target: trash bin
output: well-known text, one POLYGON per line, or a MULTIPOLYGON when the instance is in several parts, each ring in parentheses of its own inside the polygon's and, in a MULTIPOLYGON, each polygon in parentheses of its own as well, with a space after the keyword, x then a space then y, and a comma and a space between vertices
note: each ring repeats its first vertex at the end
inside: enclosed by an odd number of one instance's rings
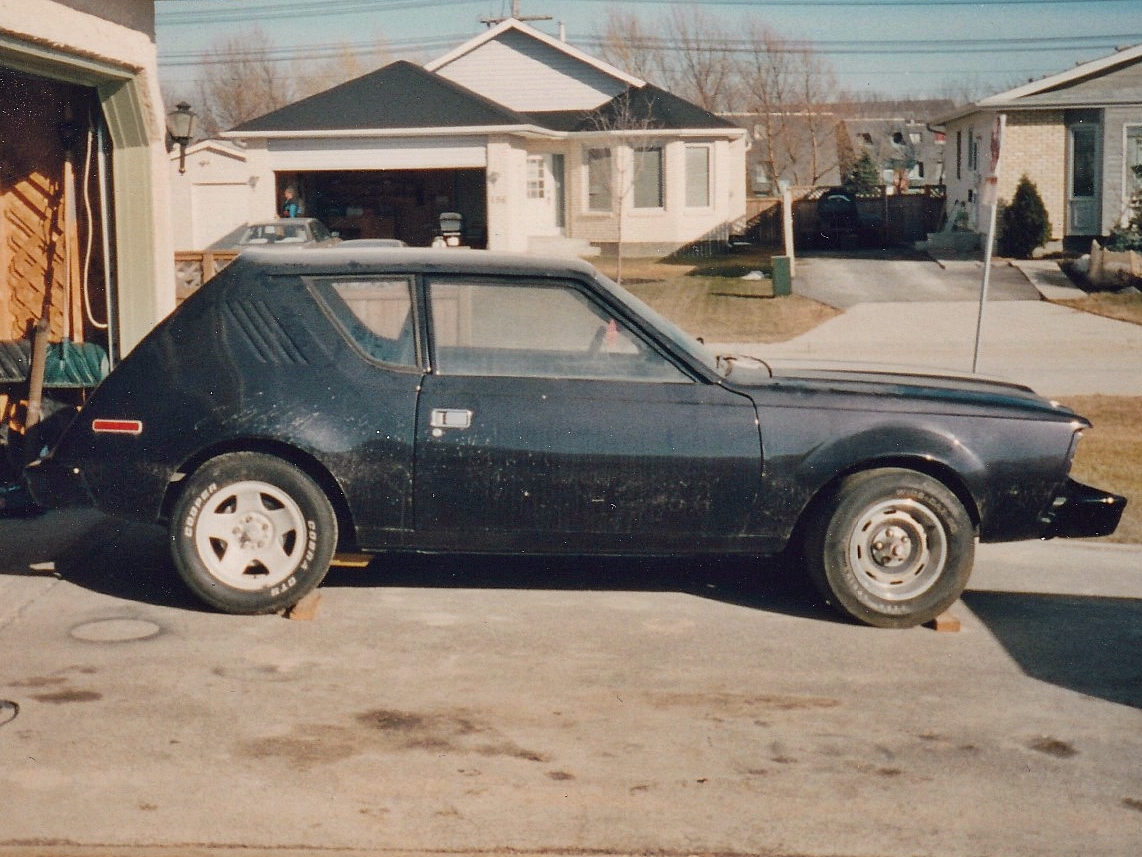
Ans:
POLYGON ((787 256, 772 256, 772 272, 773 292, 774 296, 787 296, 791 294, 791 258, 787 256))

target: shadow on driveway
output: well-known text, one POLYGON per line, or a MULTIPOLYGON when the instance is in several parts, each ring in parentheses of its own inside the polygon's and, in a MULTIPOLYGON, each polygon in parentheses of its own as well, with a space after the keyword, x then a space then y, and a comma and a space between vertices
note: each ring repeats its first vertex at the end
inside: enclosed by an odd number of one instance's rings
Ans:
POLYGON ((968 591, 962 597, 963 602, 980 620, 1028 676, 1079 693, 1136 708, 1142 708, 1142 602, 1136 599, 985 591, 968 591))
MULTIPOLYGON (((658 558, 393 554, 378 555, 365 569, 333 568, 324 581, 323 588, 370 588, 393 587, 459 589, 681 592, 753 609, 832 622, 841 621, 821 600, 799 567, 784 558, 756 559, 734 557, 658 558)), ((183 585, 170 558, 165 528, 104 517, 90 509, 51 511, 35 517, 0 521, 0 574, 44 576, 29 566, 52 561, 55 575, 89 591, 156 606, 200 612, 208 610, 183 585)))

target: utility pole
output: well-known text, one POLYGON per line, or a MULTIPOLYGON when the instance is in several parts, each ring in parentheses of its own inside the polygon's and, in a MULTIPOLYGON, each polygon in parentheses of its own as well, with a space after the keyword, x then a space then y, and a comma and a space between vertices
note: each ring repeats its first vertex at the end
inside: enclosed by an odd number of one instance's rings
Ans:
POLYGON ((490 27, 497 25, 510 18, 523 22, 552 20, 552 16, 548 15, 540 16, 525 16, 521 14, 520 7, 520 0, 512 0, 511 11, 509 18, 481 18, 480 21, 490 27))

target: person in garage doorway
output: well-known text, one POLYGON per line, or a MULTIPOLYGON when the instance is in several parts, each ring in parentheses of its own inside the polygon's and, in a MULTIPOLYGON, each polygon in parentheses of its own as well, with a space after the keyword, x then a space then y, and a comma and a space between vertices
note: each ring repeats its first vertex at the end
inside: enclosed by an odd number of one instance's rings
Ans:
POLYGON ((295 187, 291 185, 286 187, 283 196, 284 197, 280 211, 281 217, 286 218, 293 218, 301 216, 303 212, 302 206, 295 187))

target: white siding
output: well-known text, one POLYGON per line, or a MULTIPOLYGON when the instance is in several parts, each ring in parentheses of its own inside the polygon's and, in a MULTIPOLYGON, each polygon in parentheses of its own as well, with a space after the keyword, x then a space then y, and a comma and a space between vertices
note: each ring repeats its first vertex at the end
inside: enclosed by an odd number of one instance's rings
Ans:
POLYGON ((438 69, 437 73, 490 99, 517 111, 588 110, 598 106, 626 89, 626 84, 578 59, 518 32, 508 31, 438 69))
POLYGON ((459 138, 313 138, 272 139, 268 143, 270 167, 274 172, 303 171, 413 169, 464 168, 483 168, 487 164, 486 144, 483 139, 459 138))

